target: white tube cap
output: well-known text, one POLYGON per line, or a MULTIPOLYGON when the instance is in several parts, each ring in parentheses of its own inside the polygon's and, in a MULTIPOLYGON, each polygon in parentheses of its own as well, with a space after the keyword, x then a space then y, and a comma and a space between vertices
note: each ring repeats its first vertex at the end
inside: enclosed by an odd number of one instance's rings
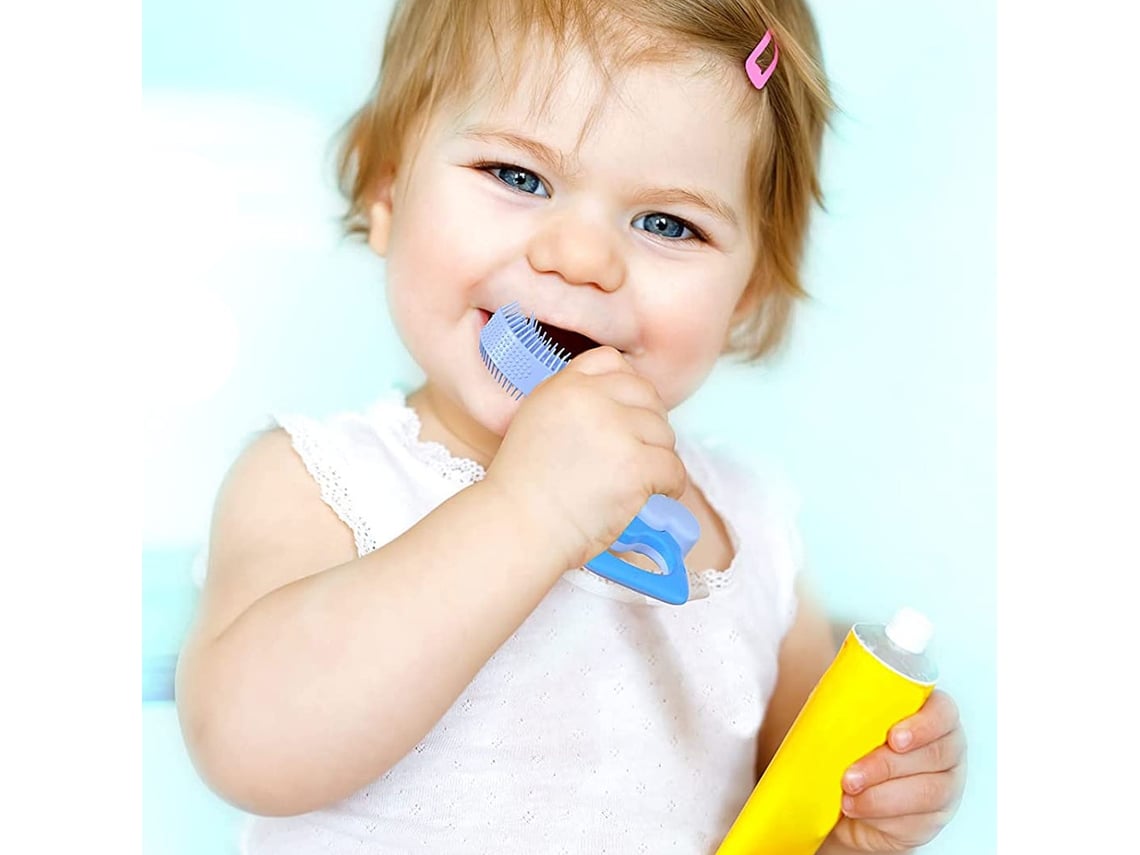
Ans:
POLYGON ((933 625, 929 619, 919 612, 909 607, 903 607, 894 616, 885 628, 886 635, 895 645, 913 654, 922 654, 933 635, 933 625))

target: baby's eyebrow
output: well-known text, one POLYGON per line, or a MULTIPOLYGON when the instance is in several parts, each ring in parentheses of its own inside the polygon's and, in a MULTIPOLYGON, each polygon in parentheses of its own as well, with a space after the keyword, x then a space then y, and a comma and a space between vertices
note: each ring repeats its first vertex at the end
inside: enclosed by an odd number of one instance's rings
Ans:
POLYGON ((713 194, 684 188, 655 188, 649 187, 636 190, 635 197, 649 204, 657 204, 665 206, 676 204, 688 204, 705 209, 711 214, 725 221, 734 227, 739 227, 739 220, 733 208, 713 194))
MULTIPOLYGON (((505 143, 529 154, 546 167, 572 179, 579 171, 580 167, 576 159, 539 141, 511 131, 474 125, 461 129, 460 135, 466 138, 489 142, 505 143)), ((732 207, 710 192, 693 189, 679 188, 640 187, 634 190, 635 198, 646 203, 659 205, 686 204, 705 209, 709 213, 735 227, 739 227, 739 219, 732 207)))
POLYGON ((560 174, 569 177, 576 175, 580 167, 575 159, 537 140, 506 130, 500 130, 478 125, 462 128, 460 135, 466 138, 489 142, 502 142, 528 153, 545 166, 556 171, 560 174))

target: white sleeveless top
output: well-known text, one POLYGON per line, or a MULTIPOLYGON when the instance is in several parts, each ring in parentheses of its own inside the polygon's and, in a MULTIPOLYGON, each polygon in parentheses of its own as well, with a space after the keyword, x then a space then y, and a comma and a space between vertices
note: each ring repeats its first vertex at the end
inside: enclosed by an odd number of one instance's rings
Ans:
MULTIPOLYGON (((778 647, 795 613, 793 582, 801 560, 789 509, 739 464, 698 443, 679 438, 677 449, 694 482, 723 519, 736 554, 729 568, 690 568, 691 600, 681 607, 660 604, 578 568, 565 574, 518 630, 501 646, 430 733, 392 769, 347 799, 326 808, 293 817, 251 817, 242 839, 245 855, 309 855, 313 853, 455 853, 617 855, 714 852, 753 788, 757 733, 775 683, 778 647)), ((323 499, 351 529, 361 556, 389 542, 452 495, 481 478, 484 470, 474 461, 454 457, 439 443, 420 442, 420 419, 395 389, 365 412, 339 414, 321 421, 298 416, 277 418, 321 490, 323 499)))

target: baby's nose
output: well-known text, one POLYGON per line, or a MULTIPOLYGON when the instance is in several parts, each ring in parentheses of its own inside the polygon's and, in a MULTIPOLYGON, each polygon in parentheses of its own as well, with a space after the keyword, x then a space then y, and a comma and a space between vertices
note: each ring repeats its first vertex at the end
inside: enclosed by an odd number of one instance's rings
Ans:
POLYGON ((591 285, 606 291, 615 291, 625 282, 625 263, 615 236, 602 225, 589 222, 582 218, 563 215, 552 219, 535 233, 527 248, 528 261, 535 271, 542 273, 555 273, 571 284, 591 285))

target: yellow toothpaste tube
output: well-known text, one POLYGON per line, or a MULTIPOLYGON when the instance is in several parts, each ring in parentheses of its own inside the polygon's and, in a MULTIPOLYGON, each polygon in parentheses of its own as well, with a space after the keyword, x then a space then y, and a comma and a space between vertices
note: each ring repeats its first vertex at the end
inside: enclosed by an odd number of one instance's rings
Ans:
POLYGON ((918 711, 934 689, 938 671, 924 652, 932 634, 931 622, 915 610, 903 607, 887 625, 858 623, 850 629, 836 656, 808 698, 769 765, 715 855, 814 855, 841 817, 842 777, 849 766, 885 742, 889 728, 918 711))

